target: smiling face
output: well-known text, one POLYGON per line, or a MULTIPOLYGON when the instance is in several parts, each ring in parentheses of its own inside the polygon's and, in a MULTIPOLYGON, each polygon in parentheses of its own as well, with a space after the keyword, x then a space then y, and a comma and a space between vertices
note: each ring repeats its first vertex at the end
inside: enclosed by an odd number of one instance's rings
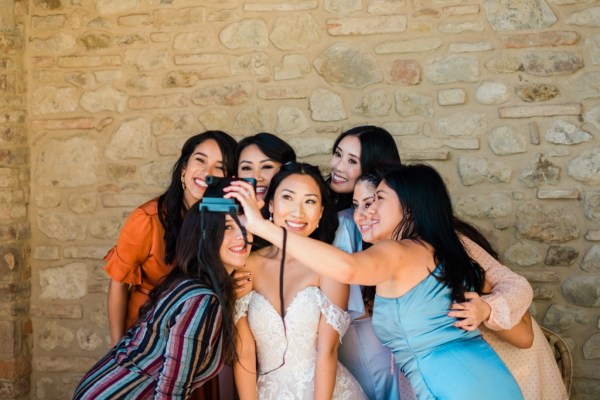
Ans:
POLYGON ((252 144, 246 147, 241 151, 238 164, 238 177, 243 178, 253 178, 257 180, 256 192, 257 198, 263 201, 273 176, 280 168, 282 164, 271 159, 262 152, 257 145, 252 144))
POLYGON ((352 193, 357 179, 361 174, 362 170, 360 161, 361 149, 361 145, 357 136, 350 135, 343 138, 339 143, 333 153, 329 163, 329 167, 331 174, 330 186, 333 191, 337 193, 352 193))
POLYGON ((361 234, 363 241, 371 243, 373 240, 371 226, 373 222, 371 213, 369 211, 375 200, 376 186, 367 180, 361 180, 355 185, 352 202, 354 210, 353 219, 361 234))
POLYGON ((318 226, 323 210, 321 195, 318 185, 313 178, 307 175, 293 174, 284 179, 276 188, 273 198, 269 203, 269 210, 273 215, 273 221, 276 225, 285 227, 287 230, 295 232, 304 236, 309 236, 318 226))
POLYGON ((383 180, 378 186, 376 190, 376 200, 369 208, 368 212, 371 216, 371 241, 375 242, 379 240, 393 239, 395 230, 403 218, 403 214, 401 204, 395 191, 387 185, 383 180))
MULTIPOLYGON (((250 252, 250 246, 245 246, 242 231, 230 215, 226 215, 224 236, 223 241, 220 247, 219 254, 220 258, 228 273, 230 273, 236 268, 242 268, 245 264, 250 252)), ((245 225, 245 216, 241 215, 239 217, 241 223, 245 225)), ((250 243, 253 238, 251 233, 247 232, 247 238, 250 243)))
POLYGON ((183 169, 185 186, 184 195, 184 202, 189 206, 202 198, 207 187, 206 180, 206 175, 211 175, 221 177, 225 177, 225 171, 222 154, 216 141, 212 139, 208 139, 196 146, 183 169))

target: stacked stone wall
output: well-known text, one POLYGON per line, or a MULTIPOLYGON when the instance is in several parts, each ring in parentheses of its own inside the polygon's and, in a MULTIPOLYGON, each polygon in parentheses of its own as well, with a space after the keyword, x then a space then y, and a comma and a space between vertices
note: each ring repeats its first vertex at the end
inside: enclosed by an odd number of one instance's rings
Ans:
POLYGON ((0 398, 14 399, 27 398, 29 387, 31 368, 31 323, 29 319, 29 306, 31 287, 31 277, 30 254, 31 234, 28 219, 28 211, 30 178, 29 153, 27 137, 27 120, 26 72, 24 68, 25 48, 24 23, 25 19, 23 3, 3 0, 0 3, 0 398))
MULTIPOLYGON (((0 121, 20 132, 9 139, 10 156, 0 156, 0 217, 10 225, 0 251, 19 261, 10 273, 15 292, 32 285, 31 316, 33 323, 33 366, 31 399, 66 399, 82 374, 108 347, 105 301, 107 282, 101 258, 114 242, 129 211, 163 190, 183 140, 204 129, 222 129, 239 137, 262 131, 272 132, 291 142, 303 160, 324 165, 335 137, 345 128, 366 123, 382 125, 395 135, 404 162, 427 162, 438 168, 447 180, 458 214, 480 227, 499 250, 505 263, 528 278, 536 291, 532 311, 539 322, 564 336, 572 349, 575 365, 573 399, 600 398, 600 57, 600 6, 592 0, 298 0, 294 1, 182 0, 36 0, 25 2, 0 1, 15 6, 25 20, 25 34, 1 33, 4 43, 13 38, 25 47, 28 84, 26 105, 17 94, 0 121), (32 223, 32 276, 28 280, 27 235, 26 215, 32 223), (27 209, 27 185, 30 168, 32 201, 27 209), (30 162, 22 139, 29 136, 30 162)), ((0 57, 0 89, 5 93, 21 65, 11 55, 0 57)), ((25 327, 8 326, 17 338, 26 333, 25 327)), ((9 19, 2 10, 2 25, 9 19)))

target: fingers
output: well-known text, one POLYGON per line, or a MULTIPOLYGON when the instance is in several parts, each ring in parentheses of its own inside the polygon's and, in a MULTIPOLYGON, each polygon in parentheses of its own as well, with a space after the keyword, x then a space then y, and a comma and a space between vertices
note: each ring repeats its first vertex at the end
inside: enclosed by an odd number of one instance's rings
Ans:
POLYGON ((243 180, 236 180, 231 182, 231 186, 228 187, 224 189, 225 192, 236 191, 240 193, 244 194, 251 198, 256 198, 254 186, 248 182, 247 182, 243 180))
POLYGON ((240 290, 244 288, 249 284, 251 284, 252 280, 252 276, 251 272, 237 269, 233 271, 231 275, 234 281, 234 286, 235 290, 240 290))
POLYGON ((252 290, 252 273, 249 271, 240 270, 236 269, 231 274, 233 281, 233 287, 238 298, 244 295, 252 290))
POLYGON ((475 292, 466 292, 465 291, 464 296, 467 301, 475 300, 480 298, 479 294, 475 292))
POLYGON ((463 310, 467 307, 468 303, 453 303, 451 307, 452 310, 463 310))
MULTIPOLYGON (((467 302, 462 303, 456 303, 452 304, 450 311, 447 315, 452 318, 458 319, 454 322, 453 326, 468 331, 473 331, 478 328, 479 324, 477 317, 477 311, 473 303, 467 302)), ((465 298, 470 298, 465 293, 465 298)))
POLYGON ((260 208, 255 195, 254 190, 252 186, 246 182, 238 181, 234 181, 231 186, 229 186, 223 189, 226 194, 222 197, 227 198, 234 198, 246 209, 248 205, 254 203, 258 209, 260 208), (235 184, 240 183, 239 186, 235 184))
POLYGON ((452 325, 458 328, 462 329, 466 331, 473 331, 478 328, 478 324, 473 323, 473 321, 469 318, 466 319, 457 321, 452 325))
POLYGON ((472 318, 474 317, 473 312, 468 310, 463 310, 465 311, 452 311, 448 313, 448 316, 454 318, 461 319, 472 318))

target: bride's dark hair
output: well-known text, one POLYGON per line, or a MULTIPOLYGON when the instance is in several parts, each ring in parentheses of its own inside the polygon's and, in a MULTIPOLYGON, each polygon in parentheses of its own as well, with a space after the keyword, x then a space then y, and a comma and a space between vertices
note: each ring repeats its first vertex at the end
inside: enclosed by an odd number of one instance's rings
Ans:
MULTIPOLYGON (((339 224, 331 190, 329 188, 317 167, 307 163, 294 162, 284 164, 276 174, 272 178, 269 188, 265 197, 265 205, 268 205, 273 199, 275 192, 280 184, 287 178, 292 175, 306 175, 311 177, 315 182, 319 188, 323 212, 319 222, 319 225, 315 231, 311 233, 310 237, 329 244, 333 242, 337 228, 339 224)), ((268 206, 264 206, 262 210, 263 218, 269 218, 269 213, 268 206)))

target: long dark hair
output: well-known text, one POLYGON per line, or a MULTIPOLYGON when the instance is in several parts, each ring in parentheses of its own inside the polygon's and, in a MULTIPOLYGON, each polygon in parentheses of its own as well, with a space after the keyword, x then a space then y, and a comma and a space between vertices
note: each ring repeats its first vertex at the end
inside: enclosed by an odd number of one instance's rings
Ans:
POLYGON ((399 199, 403 216, 393 235, 396 240, 407 239, 429 243, 434 249, 434 261, 441 266, 437 279, 450 288, 452 301, 462 302, 466 291, 482 292, 485 279, 485 274, 481 266, 472 260, 464 248, 455 230, 455 222, 450 198, 443 180, 436 170, 429 166, 420 164, 399 167, 387 172, 383 177, 383 181, 394 190, 399 199))
POLYGON ((203 142, 210 139, 215 140, 221 152, 225 171, 225 176, 231 176, 235 174, 236 166, 235 158, 234 154, 236 143, 235 139, 225 132, 216 131, 208 131, 190 137, 183 145, 180 156, 173 166, 171 180, 170 184, 166 191, 158 198, 158 212, 159 219, 165 231, 164 237, 165 243, 165 263, 170 264, 175 260, 175 255, 177 239, 178 235, 185 211, 184 208, 184 191, 181 184, 181 174, 183 169, 197 146, 203 142))
POLYGON ((487 239, 476 227, 457 217, 454 217, 454 226, 456 231, 470 239, 482 248, 489 254, 494 258, 498 260, 499 258, 498 254, 491 244, 487 239))
MULTIPOLYGON (((305 175, 309 176, 317 183, 320 193, 323 212, 317 228, 309 237, 331 244, 335 236, 335 233, 339 224, 335 208, 332 199, 331 192, 317 167, 306 163, 289 163, 283 165, 279 171, 273 176, 265 198, 265 204, 269 204, 273 199, 275 192, 282 181, 292 175, 305 175)), ((269 218, 269 212, 268 207, 263 207, 262 213, 265 218, 269 218)))
POLYGON ((223 320, 223 356, 226 363, 232 362, 235 354, 235 340, 236 330, 232 320, 236 301, 233 281, 227 272, 219 254, 225 231, 225 214, 219 213, 204 212, 204 234, 201 242, 201 216, 198 205, 196 202, 187 212, 181 226, 179 237, 177 241, 175 263, 174 268, 151 292, 148 300, 140 310, 140 320, 146 317, 164 293, 168 292, 184 279, 192 279, 198 281, 215 292, 222 294, 219 300, 222 310, 223 320))
POLYGON ((262 153, 263 153, 271 160, 284 164, 288 162, 296 162, 296 154, 294 150, 287 142, 272 134, 264 132, 262 132, 252 136, 246 137, 239 141, 236 147, 235 158, 239 163, 240 153, 247 147, 251 145, 256 145, 262 153))
MULTIPOLYGON (((335 140, 332 150, 332 154, 334 154, 340 142, 347 136, 353 136, 357 137, 360 143, 361 147, 360 157, 361 173, 373 173, 379 163, 396 163, 400 164, 401 160, 397 147, 392 135, 386 130, 380 127, 369 125, 365 125, 352 128, 341 133, 335 140)), ((352 194, 342 193, 334 193, 334 200, 338 211, 345 209, 351 206, 352 194)), ((328 184, 331 178, 328 178, 328 184)))

